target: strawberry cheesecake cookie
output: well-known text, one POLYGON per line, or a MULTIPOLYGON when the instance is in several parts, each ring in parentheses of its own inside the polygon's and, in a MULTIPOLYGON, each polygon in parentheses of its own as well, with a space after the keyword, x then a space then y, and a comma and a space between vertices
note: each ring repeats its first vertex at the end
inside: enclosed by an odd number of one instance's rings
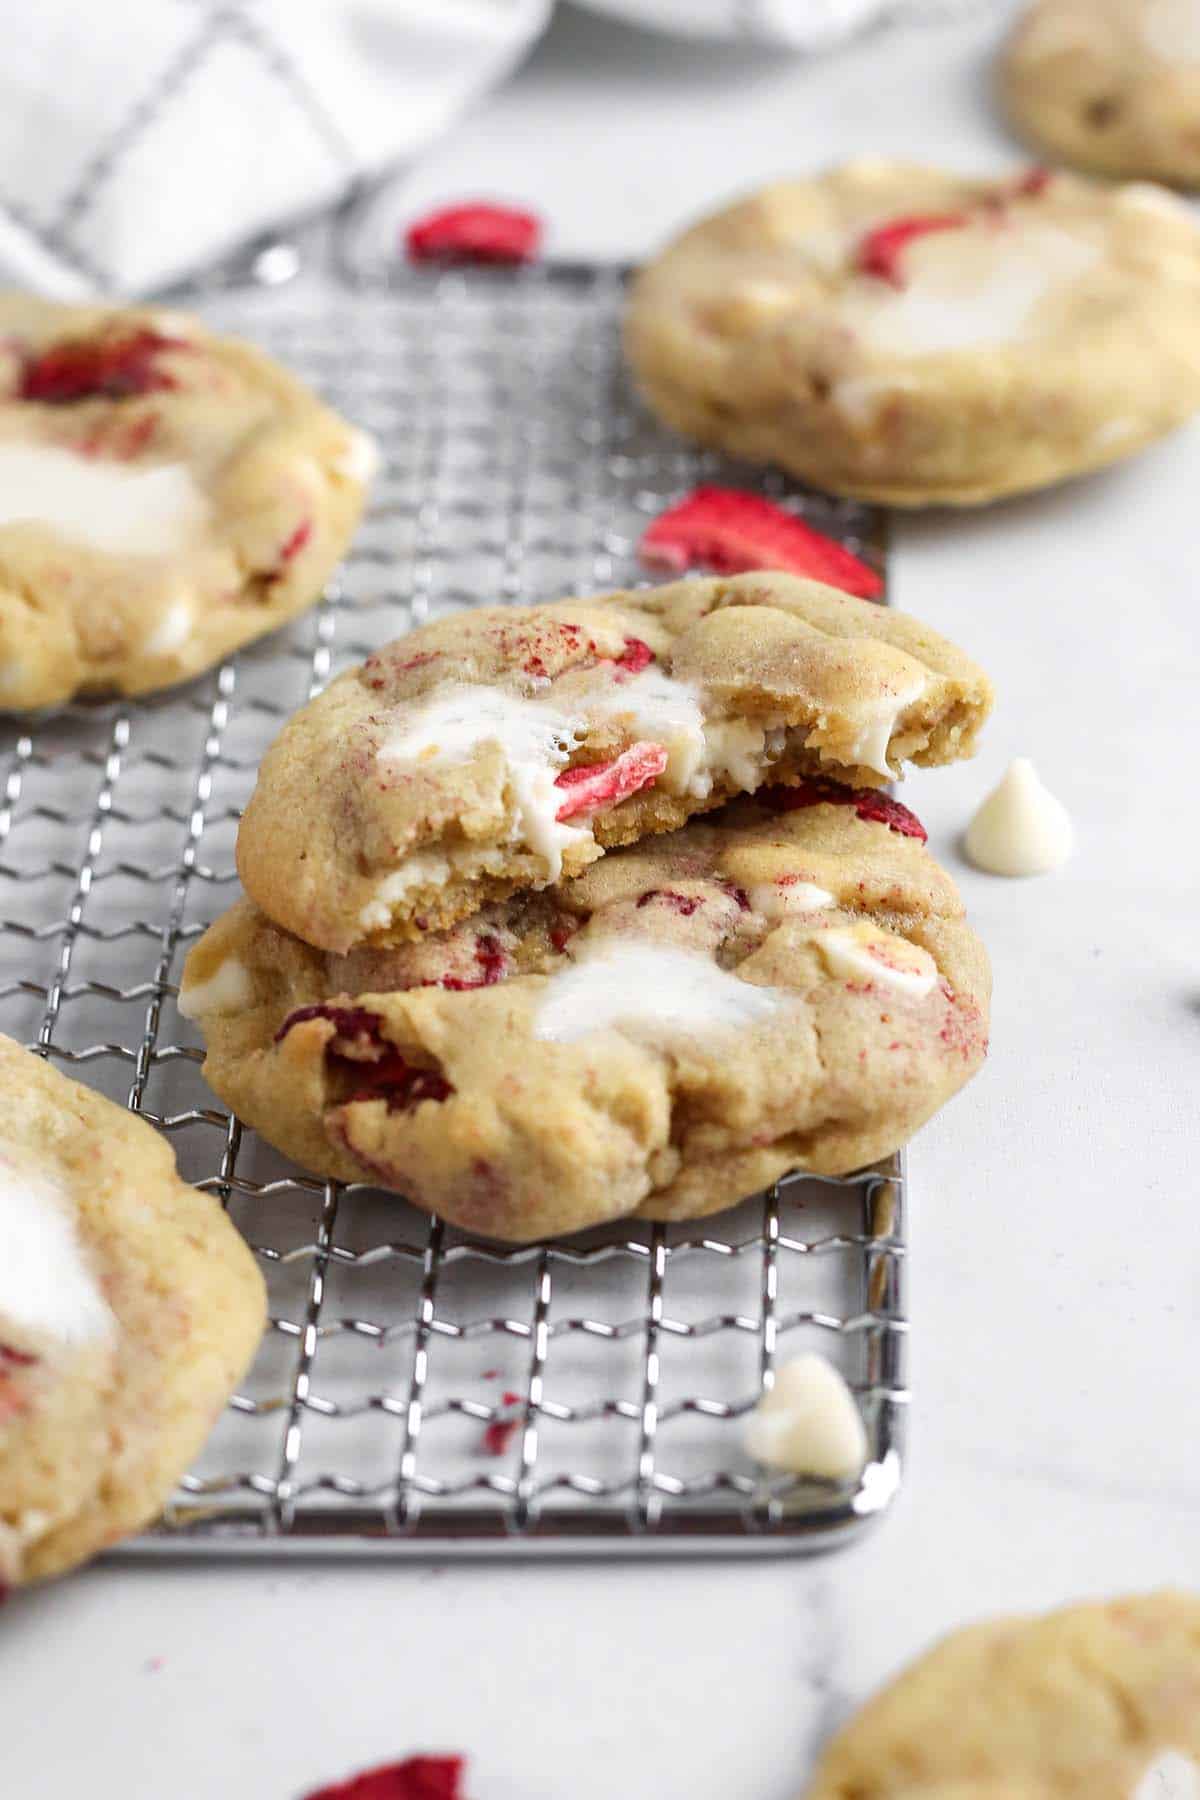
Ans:
POLYGON ((6 1099, 0 1132, 0 1216, 5 1254, 0 1259, 0 1587, 52 1576, 111 1545, 152 1520, 204 1440, 253 1354, 264 1324, 265 1291, 252 1254, 216 1202, 179 1180, 168 1144, 148 1125, 0 1036, 0 1082, 6 1099))
POLYGON ((1070 164, 1111 176, 1143 176, 1191 188, 1200 188, 1200 9, 1193 0, 1036 0, 1022 16, 1002 56, 999 75, 1001 96, 1008 114, 1023 136, 1070 164))
POLYGON ((833 1739, 822 1758, 804 1800, 1193 1800, 1200 1791, 1200 1599, 1179 1591, 1074 1606, 1045 1616, 1007 1618, 968 1628, 949 1637, 873 1700, 833 1739))
POLYGON ((921 167, 870 158, 813 178, 771 186, 691 228, 644 271, 635 285, 627 321, 627 351, 643 395, 669 426, 753 461, 774 461, 821 488, 899 506, 982 503, 1058 481, 1124 457, 1179 425, 1200 405, 1200 226, 1172 196, 1141 184, 1114 190, 1041 169, 1004 179, 968 179, 921 167))
POLYGON ((292 719, 267 753, 238 837, 238 869, 247 891, 269 917, 315 947, 336 952, 402 941, 453 923, 520 888, 539 889, 579 873, 609 848, 680 826, 689 816, 762 784, 822 773, 860 785, 884 785, 907 762, 936 765, 969 754, 992 699, 988 679, 963 653, 915 619, 799 577, 763 572, 725 580, 702 579, 538 607, 496 607, 455 614, 410 633, 343 675, 292 719))
POLYGON ((0 298, 0 708, 23 710, 99 692, 141 693, 185 680, 314 603, 360 517, 375 454, 371 441, 318 402, 296 379, 250 345, 212 335, 197 319, 153 309, 69 306, 11 294, 0 298))
POLYGON ((329 954, 283 931, 249 900, 241 900, 194 946, 184 969, 179 1009, 199 1023, 207 1043, 206 1077, 219 1095, 269 1140, 316 1172, 387 1186, 468 1230, 522 1242, 626 1217, 693 1218, 727 1207, 793 1167, 836 1175, 890 1154, 976 1071, 985 1055, 989 982, 985 952, 966 923, 956 887, 925 850, 920 822, 886 794, 821 782, 771 789, 671 834, 613 852, 570 883, 504 900, 420 942, 329 954))

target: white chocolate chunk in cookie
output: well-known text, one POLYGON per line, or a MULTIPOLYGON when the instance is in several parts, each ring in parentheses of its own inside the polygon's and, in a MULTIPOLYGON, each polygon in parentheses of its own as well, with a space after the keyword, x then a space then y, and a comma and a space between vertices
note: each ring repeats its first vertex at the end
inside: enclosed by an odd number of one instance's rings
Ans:
POLYGON ((818 911, 834 904, 836 898, 820 885, 786 877, 771 882, 755 884, 748 889, 747 895, 752 911, 771 920, 818 911))
POLYGON ((181 987, 177 1003, 179 1012, 184 1018, 195 1021, 214 1015, 238 1013, 249 1005, 254 992, 248 969, 235 957, 227 957, 207 979, 181 987))
POLYGON ((22 1328, 72 1345, 110 1336, 115 1322, 75 1229, 67 1202, 41 1172, 0 1148, 0 1239, 5 1247, 0 1260, 0 1318, 8 1318, 22 1328))
POLYGON ((193 627, 193 611, 187 600, 179 599, 170 604, 160 618, 155 628, 145 641, 144 650, 149 657, 168 654, 185 642, 193 627))
POLYGON ((1048 224, 1004 230, 987 223, 932 234, 914 241, 906 251, 904 285, 898 288, 866 276, 849 288, 844 301, 847 323, 875 352, 920 356, 1008 342, 1022 336, 1033 325, 1038 306, 1062 286, 1089 271, 1100 258, 1097 246, 1076 234, 1048 224))
POLYGON ((1168 1749, 1153 1760, 1139 1781, 1130 1800, 1200 1800, 1200 1766, 1190 1757, 1174 1749, 1168 1749))
POLYGON ((162 555, 186 549, 202 533, 209 516, 209 505, 186 467, 177 463, 135 468, 86 457, 64 449, 44 445, 0 443, 0 526, 22 523, 45 525, 73 542, 113 554, 162 555))
POLYGON ((824 1356, 808 1352, 787 1362, 776 1372, 774 1384, 745 1421, 744 1440, 748 1454, 768 1467, 831 1480, 852 1480, 862 1471, 868 1456, 867 1437, 859 1409, 843 1376, 824 1356))
POLYGON ((539 1038, 566 1043, 608 1028, 627 1029, 663 1042, 746 1027, 768 1020, 792 1001, 783 991, 754 985, 721 968, 707 955, 653 944, 613 941, 603 942, 567 970, 549 979, 535 1018, 534 1033, 539 1038))
POLYGON ((371 434, 359 428, 351 428, 351 433, 345 449, 334 464, 336 472, 364 485, 370 482, 378 472, 382 459, 378 442, 371 434))
POLYGON ((866 922, 851 927, 835 927, 822 931, 813 941, 831 972, 850 981, 866 980, 921 999, 933 990, 938 978, 937 966, 932 956, 920 946, 866 922))

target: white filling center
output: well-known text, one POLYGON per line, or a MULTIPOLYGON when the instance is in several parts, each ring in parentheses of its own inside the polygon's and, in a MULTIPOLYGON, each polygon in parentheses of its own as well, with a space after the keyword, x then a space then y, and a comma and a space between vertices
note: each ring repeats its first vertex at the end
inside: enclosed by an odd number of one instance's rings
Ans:
POLYGON ((1146 1769, 1132 1795, 1130 1800, 1200 1800, 1200 1768, 1191 1757, 1171 1748, 1158 1756, 1146 1769))
POLYGON ((70 540, 104 552, 148 555, 177 553, 189 547, 204 529, 210 512, 207 501, 184 464, 168 464, 144 469, 88 458, 65 449, 48 446, 0 443, 0 525, 20 523, 45 525, 70 540))
POLYGON ((533 1023, 538 1038, 566 1043, 607 1028, 626 1028, 660 1040, 695 1037, 750 1026, 768 1020, 790 1003, 790 996, 780 990, 755 986, 720 968, 708 956, 659 944, 608 943, 549 980, 533 1023))
POLYGON ((912 241, 901 253, 902 288, 868 276, 855 282, 845 297, 847 322, 874 351, 914 356, 948 352, 1018 339, 1026 332, 1040 303, 1057 287, 1083 274, 1099 260, 1097 247, 1049 224, 1016 229, 986 225, 938 232, 912 241))
POLYGON ((847 749, 846 759, 849 763, 869 769, 890 778, 887 756, 890 740, 899 718, 908 707, 920 699, 926 688, 926 677, 920 676, 899 693, 889 692, 883 694, 871 705, 862 709, 857 734, 847 749))
POLYGON ((0 1238, 5 1248, 0 1260, 0 1318, 8 1318, 18 1326, 74 1345, 110 1335, 116 1324, 79 1240, 68 1200, 42 1172, 24 1168, 7 1158, 0 1157, 0 1238))

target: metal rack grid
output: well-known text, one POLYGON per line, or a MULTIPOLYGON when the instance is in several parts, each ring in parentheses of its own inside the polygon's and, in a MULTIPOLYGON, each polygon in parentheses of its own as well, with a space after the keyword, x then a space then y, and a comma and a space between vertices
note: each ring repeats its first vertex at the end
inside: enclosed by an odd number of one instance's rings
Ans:
POLYGON ((767 1550, 831 1543, 887 1506, 899 1483, 904 1402, 903 1183, 899 1162, 842 1182, 793 1179, 724 1216, 685 1226, 619 1225, 553 1246, 513 1249, 473 1240, 373 1189, 308 1178, 229 1117, 202 1083, 198 1033, 176 1013, 175 986, 186 947, 234 896, 233 836, 262 751, 288 713, 336 672, 409 625, 480 600, 550 598, 640 579, 632 552, 641 524, 700 478, 724 479, 789 498, 820 526, 880 558, 878 515, 809 494, 664 437, 635 405, 621 375, 617 324, 624 281, 616 269, 550 269, 513 276, 405 276, 207 293, 200 307, 216 325, 261 340, 382 441, 386 459, 369 516, 335 587, 313 613, 179 692, 138 702, 79 705, 4 732, 0 842, 0 1027, 148 1118, 171 1137, 184 1175, 220 1198, 255 1247, 269 1282, 271 1325, 253 1370, 157 1528, 123 1552, 423 1551, 427 1554, 767 1550), (741 1451, 739 1420, 757 1400, 777 1358, 814 1346, 838 1360, 861 1399, 872 1460, 854 1490, 763 1476, 741 1451))

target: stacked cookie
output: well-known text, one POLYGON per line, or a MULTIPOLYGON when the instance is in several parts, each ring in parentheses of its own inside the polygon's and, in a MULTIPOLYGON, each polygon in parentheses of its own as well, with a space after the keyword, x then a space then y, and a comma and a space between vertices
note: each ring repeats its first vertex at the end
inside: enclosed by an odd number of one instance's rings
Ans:
POLYGON ((627 1216, 690 1218, 730 1204, 791 1167, 843 1173, 891 1152, 972 1074, 985 1054, 988 970, 953 884, 927 853, 920 823, 880 790, 907 763, 928 766, 969 754, 992 701, 987 678, 961 651, 915 620, 813 582, 766 572, 525 608, 482 608, 416 630, 342 676, 290 721, 265 757, 237 842, 247 895, 190 952, 179 1004, 205 1031, 209 1083, 268 1139, 322 1173, 387 1185, 463 1227, 517 1242, 627 1216))

